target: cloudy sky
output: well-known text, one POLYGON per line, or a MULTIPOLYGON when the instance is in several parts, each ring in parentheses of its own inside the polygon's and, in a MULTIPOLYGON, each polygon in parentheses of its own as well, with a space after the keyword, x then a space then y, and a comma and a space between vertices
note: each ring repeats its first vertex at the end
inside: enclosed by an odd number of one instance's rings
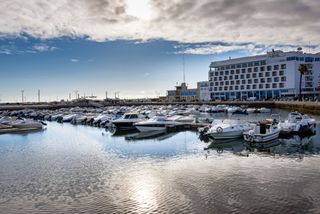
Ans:
POLYGON ((320 0, 314 0, 148 0, 13 0, 1 0, 0 5, 0 97, 2 101, 20 101, 20 90, 24 89, 28 101, 36 100, 37 89, 41 89, 44 100, 65 99, 77 89, 81 94, 95 94, 102 98, 107 90, 110 96, 119 91, 121 97, 152 97, 165 94, 165 90, 173 87, 176 83, 182 81, 182 55, 185 54, 186 70, 186 79, 190 86, 195 86, 197 81, 206 80, 209 63, 213 60, 264 53, 273 48, 280 48, 284 50, 293 50, 300 46, 312 52, 320 52, 319 36, 320 32, 320 0))

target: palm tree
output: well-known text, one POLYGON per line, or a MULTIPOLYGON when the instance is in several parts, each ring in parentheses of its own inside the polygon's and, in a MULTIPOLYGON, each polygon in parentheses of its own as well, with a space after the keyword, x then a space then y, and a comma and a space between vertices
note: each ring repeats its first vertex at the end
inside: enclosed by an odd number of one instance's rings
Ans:
POLYGON ((300 64, 299 69, 298 69, 300 73, 300 86, 299 99, 301 102, 302 98, 302 75, 303 75, 308 72, 308 68, 307 64, 300 64))

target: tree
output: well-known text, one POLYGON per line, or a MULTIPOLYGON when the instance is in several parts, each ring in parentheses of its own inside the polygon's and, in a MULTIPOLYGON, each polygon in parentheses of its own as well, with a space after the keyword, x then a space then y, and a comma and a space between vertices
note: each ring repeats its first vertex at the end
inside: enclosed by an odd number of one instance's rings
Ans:
POLYGON ((302 76, 308 72, 308 68, 307 64, 300 64, 299 69, 298 69, 300 73, 300 85, 299 98, 300 102, 302 99, 302 76))

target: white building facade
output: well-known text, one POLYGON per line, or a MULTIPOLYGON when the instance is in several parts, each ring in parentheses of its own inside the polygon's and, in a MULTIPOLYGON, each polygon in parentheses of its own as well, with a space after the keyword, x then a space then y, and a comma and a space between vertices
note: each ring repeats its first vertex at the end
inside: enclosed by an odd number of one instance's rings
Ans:
POLYGON ((308 68, 308 72, 302 76, 302 95, 306 97, 309 96, 318 96, 320 92, 319 90, 320 82, 320 53, 314 54, 304 53, 300 50, 291 52, 275 51, 274 50, 264 55, 253 56, 212 62, 210 66, 209 75, 209 83, 210 99, 220 99, 229 100, 238 99, 243 100, 251 97, 255 97, 258 99, 264 99, 281 97, 286 96, 292 96, 296 97, 299 95, 300 85, 300 75, 299 68, 300 64, 307 64, 308 68))
POLYGON ((198 97, 199 101, 210 101, 211 99, 211 94, 209 88, 210 90, 209 83, 210 85, 209 81, 202 81, 197 83, 198 97))

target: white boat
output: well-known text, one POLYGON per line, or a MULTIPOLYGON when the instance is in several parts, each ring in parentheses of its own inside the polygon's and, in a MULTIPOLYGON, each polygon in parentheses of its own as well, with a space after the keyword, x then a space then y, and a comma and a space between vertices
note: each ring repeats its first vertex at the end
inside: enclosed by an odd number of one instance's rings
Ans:
POLYGON ((256 112, 256 108, 248 108, 246 109, 247 113, 252 113, 256 112))
POLYGON ((227 112, 229 113, 233 113, 241 109, 241 108, 234 106, 232 107, 227 108, 227 112))
POLYGON ((209 129, 205 134, 205 136, 207 136, 211 137, 215 139, 229 139, 240 138, 243 136, 243 132, 250 129, 250 125, 247 123, 242 121, 236 120, 215 120, 209 129))
POLYGON ((296 112, 292 112, 288 114, 288 118, 283 123, 282 121, 279 125, 283 134, 301 134, 309 132, 313 133, 315 132, 316 124, 316 120, 313 118, 309 117, 309 116, 302 113, 296 112))
POLYGON ((169 120, 165 117, 161 116, 156 116, 148 120, 139 122, 134 124, 135 127, 141 132, 147 132, 162 131, 166 131, 167 127, 174 127, 181 124, 181 123, 178 122, 173 120, 169 120))
POLYGON ((261 121, 254 126, 253 127, 252 129, 243 133, 243 134, 245 141, 256 143, 262 143, 274 140, 278 138, 280 133, 280 128, 278 124, 273 121, 276 121, 271 119, 267 119, 261 121))
POLYGON ((256 112, 261 113, 270 113, 271 111, 271 109, 263 107, 256 110, 258 111, 256 112))
POLYGON ((147 119, 146 118, 146 117, 137 113, 125 113, 123 116, 118 119, 112 120, 111 125, 112 127, 113 125, 116 129, 117 130, 126 130, 135 129, 135 128, 134 124, 140 122, 147 119))

